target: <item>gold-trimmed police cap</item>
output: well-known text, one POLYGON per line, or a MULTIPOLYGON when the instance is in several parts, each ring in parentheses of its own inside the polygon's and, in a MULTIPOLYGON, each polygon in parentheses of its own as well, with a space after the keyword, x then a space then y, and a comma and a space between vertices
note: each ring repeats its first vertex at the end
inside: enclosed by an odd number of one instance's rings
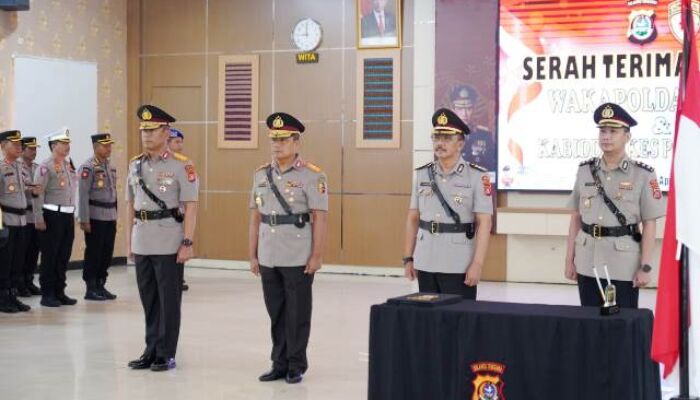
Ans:
POLYGON ((637 125, 637 121, 625 110, 620 106, 614 103, 604 103, 597 108, 594 113, 594 121, 598 127, 629 128, 637 125))
POLYGON ((469 127, 452 111, 446 108, 440 108, 433 114, 432 121, 433 128, 432 130, 432 134, 445 134, 450 135, 459 134, 468 135, 470 131, 469 127))
POLYGON ((176 122, 176 119, 163 110, 156 106, 155 105, 141 105, 137 111, 137 117, 141 120, 139 129, 144 130, 148 130, 155 129, 164 125, 168 125, 171 123, 176 122))
POLYGON ((15 142, 19 142, 22 140, 21 133, 19 130, 7 130, 9 131, 0 132, 0 142, 5 141, 15 142))
POLYGON ((453 105, 465 107, 474 105, 478 99, 478 95, 475 88, 469 85, 456 85, 452 90, 450 94, 450 100, 453 105))
POLYGON ((92 143, 99 143, 104 145, 111 144, 115 143, 115 142, 112 138, 110 133, 99 133, 91 136, 92 143))
POLYGON ((22 140, 22 147, 25 148, 35 148, 40 147, 36 137, 22 137, 21 142, 22 140))
POLYGON ((49 144, 56 142, 67 143, 71 143, 70 135, 69 130, 68 128, 62 128, 56 132, 46 135, 47 140, 49 144))
POLYGON ((283 112, 276 112, 267 117, 266 122, 269 129, 269 134, 267 135, 271 138, 288 138, 295 134, 299 135, 305 131, 305 127, 298 119, 291 115, 283 112))

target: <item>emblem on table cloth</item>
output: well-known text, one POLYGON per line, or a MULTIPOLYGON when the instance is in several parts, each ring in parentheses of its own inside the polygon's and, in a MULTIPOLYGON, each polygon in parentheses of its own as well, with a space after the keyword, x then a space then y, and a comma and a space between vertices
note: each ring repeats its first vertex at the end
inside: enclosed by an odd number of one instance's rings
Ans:
POLYGON ((473 393, 470 400, 505 400, 503 392, 504 382, 502 378, 506 368, 503 364, 492 362, 477 362, 470 365, 471 370, 474 375, 473 382, 473 393))

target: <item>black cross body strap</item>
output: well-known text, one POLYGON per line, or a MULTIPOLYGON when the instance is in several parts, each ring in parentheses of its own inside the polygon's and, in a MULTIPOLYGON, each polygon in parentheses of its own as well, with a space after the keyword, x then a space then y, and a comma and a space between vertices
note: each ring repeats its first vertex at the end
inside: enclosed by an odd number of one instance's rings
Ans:
MULTIPOLYGON (((294 215, 291 207, 286 201, 275 184, 272 175, 272 167, 271 165, 266 168, 266 176, 271 189, 276 198, 282 207, 288 215, 294 215)), ((306 223, 301 216, 298 221, 293 224, 300 229, 304 227, 306 223)), ((299 216, 304 215, 302 214, 298 214, 299 216)))
MULTIPOLYGON (((598 170, 594 163, 589 164, 590 171, 594 180, 598 193, 602 196, 603 200, 606 205, 616 218, 621 226, 625 227, 628 226, 626 217, 619 209, 609 197, 606 193, 600 178, 598 175, 598 170)), ((635 241, 640 242, 641 240, 641 234, 637 232, 638 233, 633 234, 632 236, 635 241)))
MULTIPOLYGON (((159 198, 151 191, 147 187, 142 177, 142 165, 143 159, 139 159, 136 166, 136 170, 139 184, 144 193, 164 211, 171 211, 163 200, 159 198)), ((182 214, 179 211, 179 209, 172 209, 173 218, 179 223, 182 223, 184 219, 182 214)))
POLYGON ((440 190, 435 180, 435 176, 434 169, 435 165, 434 164, 428 167, 428 171, 429 179, 431 184, 431 188, 438 198, 443 208, 451 217, 457 224, 461 224, 461 220, 457 212, 454 211, 449 205, 440 190))

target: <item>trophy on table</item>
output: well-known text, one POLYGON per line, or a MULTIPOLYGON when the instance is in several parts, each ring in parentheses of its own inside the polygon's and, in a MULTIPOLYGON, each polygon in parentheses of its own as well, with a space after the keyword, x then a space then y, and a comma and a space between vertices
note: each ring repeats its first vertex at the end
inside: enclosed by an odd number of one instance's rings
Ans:
POLYGON ((604 304, 600 307, 600 314, 605 316, 609 315, 613 315, 619 313, 620 309, 616 302, 616 289, 615 285, 611 282, 607 266, 606 264, 604 267, 607 283, 604 290, 603 288, 600 277, 596 268, 594 266, 593 269, 597 284, 604 304))

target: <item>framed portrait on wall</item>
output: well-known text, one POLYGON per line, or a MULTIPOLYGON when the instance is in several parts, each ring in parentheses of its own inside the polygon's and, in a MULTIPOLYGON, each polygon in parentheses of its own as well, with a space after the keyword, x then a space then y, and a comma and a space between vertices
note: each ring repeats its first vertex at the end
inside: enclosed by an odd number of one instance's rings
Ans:
POLYGON ((359 49, 370 48, 399 48, 401 45, 401 0, 356 0, 357 4, 357 46, 359 49))

